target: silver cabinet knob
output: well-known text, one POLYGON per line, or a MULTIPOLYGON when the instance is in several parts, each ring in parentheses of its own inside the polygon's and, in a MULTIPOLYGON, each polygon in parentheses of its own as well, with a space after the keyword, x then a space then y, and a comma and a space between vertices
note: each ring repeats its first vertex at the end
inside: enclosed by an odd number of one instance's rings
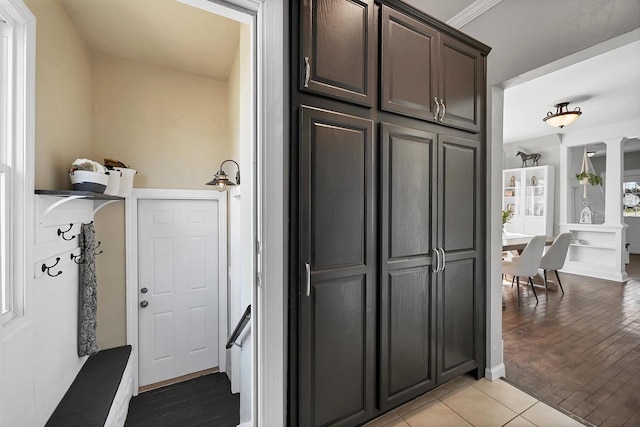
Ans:
POLYGON ((140 302, 140 307, 145 308, 148 306, 148 301, 144 300, 140 302))
POLYGON ((148 288, 144 287, 143 288, 142 287, 140 291, 143 295, 144 294, 148 292, 148 288))

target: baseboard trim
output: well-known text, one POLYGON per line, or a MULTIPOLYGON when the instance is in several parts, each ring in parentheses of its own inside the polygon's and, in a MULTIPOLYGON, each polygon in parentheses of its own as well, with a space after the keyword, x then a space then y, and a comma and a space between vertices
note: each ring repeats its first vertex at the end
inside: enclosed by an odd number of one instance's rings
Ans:
POLYGON ((250 421, 248 422, 246 422, 238 425, 237 427, 252 427, 252 422, 250 421))
POLYGON ((504 363, 502 363, 497 366, 493 368, 486 368, 485 371, 485 378, 486 378, 491 381, 494 381, 501 378, 506 377, 506 371, 504 363))
POLYGON ((141 393, 170 385, 176 384, 182 382, 197 378, 202 376, 220 372, 218 367, 211 368, 182 376, 155 383, 139 387, 138 393, 141 393))

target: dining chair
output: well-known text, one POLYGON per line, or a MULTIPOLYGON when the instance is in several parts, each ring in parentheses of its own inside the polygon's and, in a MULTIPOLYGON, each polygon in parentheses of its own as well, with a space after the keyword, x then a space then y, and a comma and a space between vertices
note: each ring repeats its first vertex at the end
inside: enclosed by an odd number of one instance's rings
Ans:
POLYGON ((538 274, 538 270, 542 256, 542 252, 546 242, 546 235, 539 235, 533 237, 529 242, 523 251, 520 256, 515 256, 509 261, 506 260, 502 262, 502 270, 503 274, 508 274, 513 276, 517 284, 517 294, 518 308, 520 305, 520 290, 519 292, 520 277, 527 277, 538 303, 538 298, 533 284, 532 277, 538 274))
POLYGON ((539 269, 543 269, 543 276, 545 288, 545 296, 547 296, 547 271, 554 271, 560 288, 564 296, 564 291, 557 271, 564 266, 569 246, 571 242, 572 233, 562 233, 556 237, 554 241, 545 254, 541 258, 539 269))

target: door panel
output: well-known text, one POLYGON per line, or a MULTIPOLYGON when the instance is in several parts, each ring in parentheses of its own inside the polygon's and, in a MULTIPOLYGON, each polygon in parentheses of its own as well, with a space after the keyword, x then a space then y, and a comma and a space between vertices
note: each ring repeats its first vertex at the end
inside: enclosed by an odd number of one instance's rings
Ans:
POLYGON ((439 274, 437 289, 438 296, 437 357, 437 372, 438 384, 445 382, 482 365, 484 349, 480 348, 484 338, 484 320, 481 314, 484 302, 483 273, 480 267, 482 256, 480 231, 482 226, 484 206, 479 202, 484 187, 480 167, 480 143, 473 141, 439 134, 438 179, 443 185, 438 197, 438 240, 446 255, 445 269, 439 274))
POLYGON ((382 6, 382 51, 381 55, 382 67, 381 83, 382 87, 381 100, 381 109, 423 119, 435 121, 434 117, 436 105, 434 99, 436 95, 438 39, 439 35, 437 31, 409 17, 386 6, 382 6))
POLYGON ((299 424, 303 426, 338 425, 357 425, 373 415, 373 379, 375 332, 375 248, 374 234, 373 125, 371 121, 330 111, 301 107, 301 156, 300 160, 301 204, 301 257, 299 296, 300 328, 299 339, 299 424), (308 277, 304 263, 310 264, 308 277))
POLYGON ((478 173, 479 156, 478 143, 470 141, 441 136, 440 155, 440 166, 439 173, 442 185, 441 198, 441 207, 443 214, 441 218, 442 234, 441 245, 447 253, 465 250, 475 250, 477 225, 475 219, 478 211, 477 200, 479 196, 478 173))
POLYGON ((451 261, 446 264, 445 270, 441 273, 440 300, 438 306, 440 307, 441 335, 438 342, 440 356, 439 383, 447 381, 476 367, 476 350, 474 345, 476 312, 475 307, 476 283, 475 258, 456 261, 451 261))
POLYGON ((480 128, 480 111, 484 77, 484 69, 482 57, 479 52, 456 40, 445 35, 441 35, 440 56, 440 75, 439 95, 444 101, 446 112, 442 119, 442 123, 478 132, 480 128))
POLYGON ((142 386, 178 377, 218 366, 218 315, 219 241, 222 231, 218 229, 218 202, 210 200, 139 200, 138 206, 139 284, 139 300, 148 302, 148 306, 139 308, 139 348, 140 382, 142 386), (141 288, 148 288, 144 294, 141 288))
POLYGON ((373 8, 373 0, 304 0, 302 10, 302 55, 300 67, 300 90, 318 93, 368 106, 373 106, 376 41, 373 8), (305 57, 309 65, 309 76, 307 81, 305 57))
POLYGON ((435 360, 433 356, 435 334, 433 276, 431 272, 435 214, 431 213, 435 199, 434 182, 432 178, 435 168, 435 148, 436 136, 430 133, 384 123, 381 127, 381 166, 382 170, 381 231, 380 335, 379 406, 384 410, 425 392, 434 386, 435 360))

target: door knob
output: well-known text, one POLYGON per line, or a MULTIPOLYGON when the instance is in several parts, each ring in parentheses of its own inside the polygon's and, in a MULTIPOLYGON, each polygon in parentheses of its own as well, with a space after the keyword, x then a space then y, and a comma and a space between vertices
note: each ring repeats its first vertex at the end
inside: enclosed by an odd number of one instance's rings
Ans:
POLYGON ((148 301, 144 300, 140 302, 140 307, 145 308, 148 306, 148 301))
POLYGON ((148 292, 148 288, 144 287, 142 288, 141 288, 140 292, 144 294, 148 292))

